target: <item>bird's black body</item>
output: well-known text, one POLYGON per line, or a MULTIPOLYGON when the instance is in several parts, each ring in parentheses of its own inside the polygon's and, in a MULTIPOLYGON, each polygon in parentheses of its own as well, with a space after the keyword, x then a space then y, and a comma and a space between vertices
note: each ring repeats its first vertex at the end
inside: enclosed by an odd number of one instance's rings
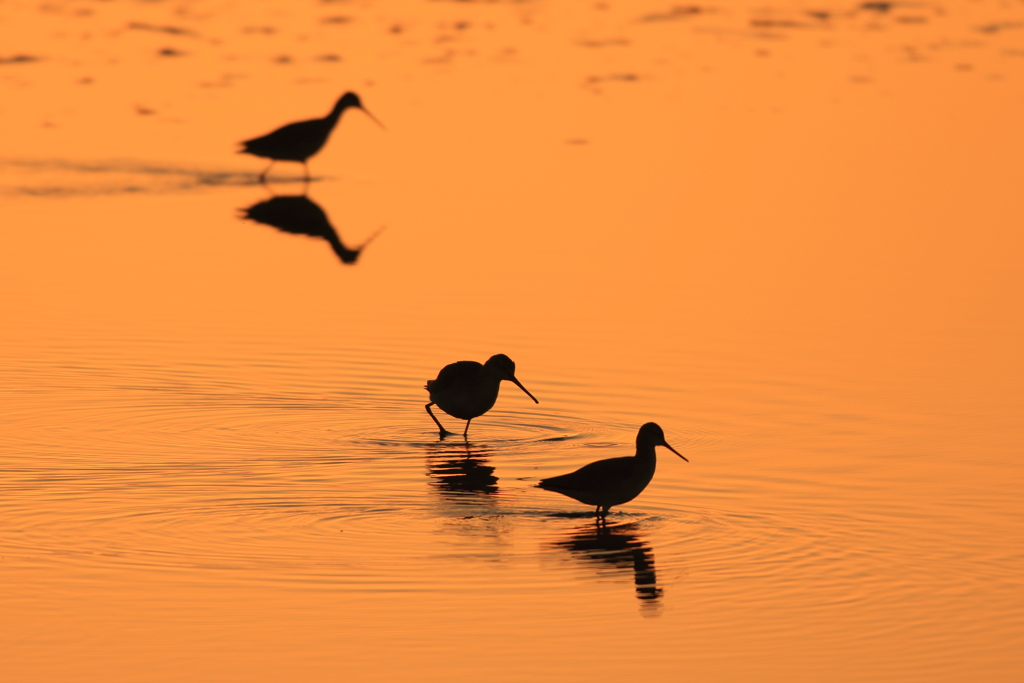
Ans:
POLYGON ((443 367, 435 380, 428 380, 426 387, 432 401, 436 403, 448 414, 459 419, 468 420, 481 416, 492 408, 496 401, 502 378, 487 371, 484 365, 474 361, 459 361, 443 367))
MULTIPOLYGON (((274 161, 294 161, 306 164, 307 159, 317 153, 323 146, 346 108, 355 107, 361 109, 373 118, 363 107, 359 98, 355 93, 347 92, 337 102, 332 110, 326 117, 288 124, 266 135, 242 142, 243 148, 241 152, 271 159, 271 167, 274 161)), ((262 183, 270 166, 259 176, 262 183)), ((305 176, 308 180, 308 166, 305 176)))

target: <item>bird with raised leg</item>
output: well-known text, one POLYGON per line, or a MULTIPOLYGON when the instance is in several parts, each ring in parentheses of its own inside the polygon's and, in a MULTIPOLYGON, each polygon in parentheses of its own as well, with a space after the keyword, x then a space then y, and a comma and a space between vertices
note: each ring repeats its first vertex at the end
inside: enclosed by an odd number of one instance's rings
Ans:
POLYGON ((449 415, 467 421, 463 436, 468 439, 468 428, 471 420, 482 415, 492 408, 498 396, 501 381, 505 380, 513 382, 535 402, 540 403, 522 384, 515 376, 515 363, 506 355, 498 354, 491 357, 483 364, 473 361, 461 361, 444 366, 435 380, 428 380, 425 387, 429 394, 431 402, 426 405, 426 410, 439 429, 441 439, 453 434, 445 429, 431 410, 431 406, 436 405, 449 415))
POLYGON ((243 148, 240 152, 271 159, 271 164, 259 175, 259 182, 265 182, 266 176, 276 161, 294 161, 302 163, 304 167, 304 180, 309 181, 307 159, 315 154, 322 148, 344 111, 349 108, 358 108, 383 128, 382 124, 363 106, 358 96, 352 92, 346 92, 336 103, 333 109, 326 117, 288 124, 266 135, 241 142, 243 148))
POLYGON ((603 522, 612 506, 621 505, 634 499, 644 490, 653 478, 656 468, 656 446, 666 447, 685 461, 690 462, 666 442, 663 430, 657 423, 649 422, 640 427, 636 439, 636 454, 631 457, 620 457, 596 461, 570 473, 541 480, 536 487, 566 495, 588 505, 596 506, 596 514, 599 523, 603 522))

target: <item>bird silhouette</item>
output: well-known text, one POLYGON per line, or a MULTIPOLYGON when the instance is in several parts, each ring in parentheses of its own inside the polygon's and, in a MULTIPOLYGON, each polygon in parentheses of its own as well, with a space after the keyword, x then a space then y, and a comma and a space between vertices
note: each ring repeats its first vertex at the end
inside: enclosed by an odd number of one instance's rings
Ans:
POLYGON ((243 218, 267 225, 292 234, 301 234, 321 238, 328 242, 343 264, 355 264, 362 251, 383 229, 377 231, 361 245, 353 249, 346 248, 320 206, 304 195, 281 195, 262 201, 242 210, 243 218))
POLYGON ((540 403, 520 382, 515 376, 515 363, 505 354, 497 354, 488 359, 484 365, 474 361, 459 361, 443 367, 436 379, 427 381, 426 388, 432 401, 426 405, 427 412, 437 425, 442 439, 450 434, 441 424, 431 410, 431 406, 435 404, 448 414, 459 419, 467 420, 463 436, 467 437, 469 424, 472 419, 486 413, 496 403, 501 381, 506 380, 513 382, 537 403, 540 403))
POLYGON ((383 125, 364 108, 358 96, 352 92, 346 92, 337 102, 332 110, 326 117, 288 124, 266 135, 241 142, 243 148, 240 152, 271 159, 271 164, 259 175, 259 182, 265 182, 266 175, 276 161, 297 161, 303 164, 305 172, 304 179, 309 180, 307 160, 321 149, 344 111, 351 107, 359 108, 383 129, 383 125))
POLYGON ((655 423, 651 422, 643 425, 638 431, 635 456, 606 459, 591 463, 571 473, 542 480, 536 485, 540 488, 560 493, 586 504, 596 506, 596 513, 599 518, 604 518, 612 506, 624 504, 637 497, 652 480, 656 467, 655 446, 663 446, 688 462, 687 458, 676 451, 666 442, 662 428, 655 423))

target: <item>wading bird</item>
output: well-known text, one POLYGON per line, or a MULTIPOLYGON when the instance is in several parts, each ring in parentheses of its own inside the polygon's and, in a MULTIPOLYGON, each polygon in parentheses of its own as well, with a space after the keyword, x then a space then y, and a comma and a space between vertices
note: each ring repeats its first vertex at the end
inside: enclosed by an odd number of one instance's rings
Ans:
POLYGON ((427 381, 426 386, 431 402, 426 405, 426 410, 439 428, 441 439, 451 434, 443 427, 431 410, 431 406, 435 404, 448 414, 459 419, 467 420, 463 437, 467 436, 470 421, 491 409, 496 402, 501 381, 506 380, 513 382, 537 403, 540 402, 515 378, 515 363, 505 354, 497 354, 488 359, 484 365, 474 361, 461 361, 447 365, 440 371, 436 379, 427 381))
POLYGON ((271 159, 271 164, 259 175, 259 182, 264 182, 267 174, 275 161, 294 161, 303 163, 305 171, 304 179, 309 180, 307 160, 321 149, 344 111, 351 107, 359 108, 383 129, 383 125, 364 108, 358 96, 352 92, 347 92, 337 102, 327 117, 288 124, 264 136, 241 142, 244 147, 240 152, 271 159))
POLYGON ((542 480, 536 485, 540 488, 560 493, 588 505, 596 506, 596 516, 604 518, 612 506, 624 504, 637 497, 647 486, 653 478, 656 467, 655 446, 664 446, 687 462, 687 458, 676 451, 666 442, 662 428, 651 421, 640 428, 636 440, 636 456, 601 460, 591 463, 571 473, 542 480))

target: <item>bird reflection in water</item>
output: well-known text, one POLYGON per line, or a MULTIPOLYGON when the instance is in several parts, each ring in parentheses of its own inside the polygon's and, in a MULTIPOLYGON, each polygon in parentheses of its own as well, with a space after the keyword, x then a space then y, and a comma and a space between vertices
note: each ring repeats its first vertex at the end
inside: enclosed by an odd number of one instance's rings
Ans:
POLYGON ((447 446, 438 444, 432 446, 427 460, 428 476, 432 478, 431 484, 443 493, 458 496, 465 494, 498 494, 497 478, 494 474, 495 469, 484 456, 486 450, 482 449, 472 450, 469 444, 447 446))
POLYGON ((653 549, 641 540, 636 533, 636 524, 629 524, 610 526, 595 524, 578 529, 565 540, 554 543, 554 547, 565 549, 586 565, 600 568, 609 565, 617 570, 633 569, 636 594, 642 609, 657 611, 664 590, 657 586, 653 549))
POLYGON ((306 235, 326 240, 344 264, 355 264, 362 251, 384 228, 377 231, 361 245, 353 249, 349 249, 344 245, 321 207, 304 195, 283 195, 259 202, 243 210, 242 218, 271 226, 288 233, 306 235))

